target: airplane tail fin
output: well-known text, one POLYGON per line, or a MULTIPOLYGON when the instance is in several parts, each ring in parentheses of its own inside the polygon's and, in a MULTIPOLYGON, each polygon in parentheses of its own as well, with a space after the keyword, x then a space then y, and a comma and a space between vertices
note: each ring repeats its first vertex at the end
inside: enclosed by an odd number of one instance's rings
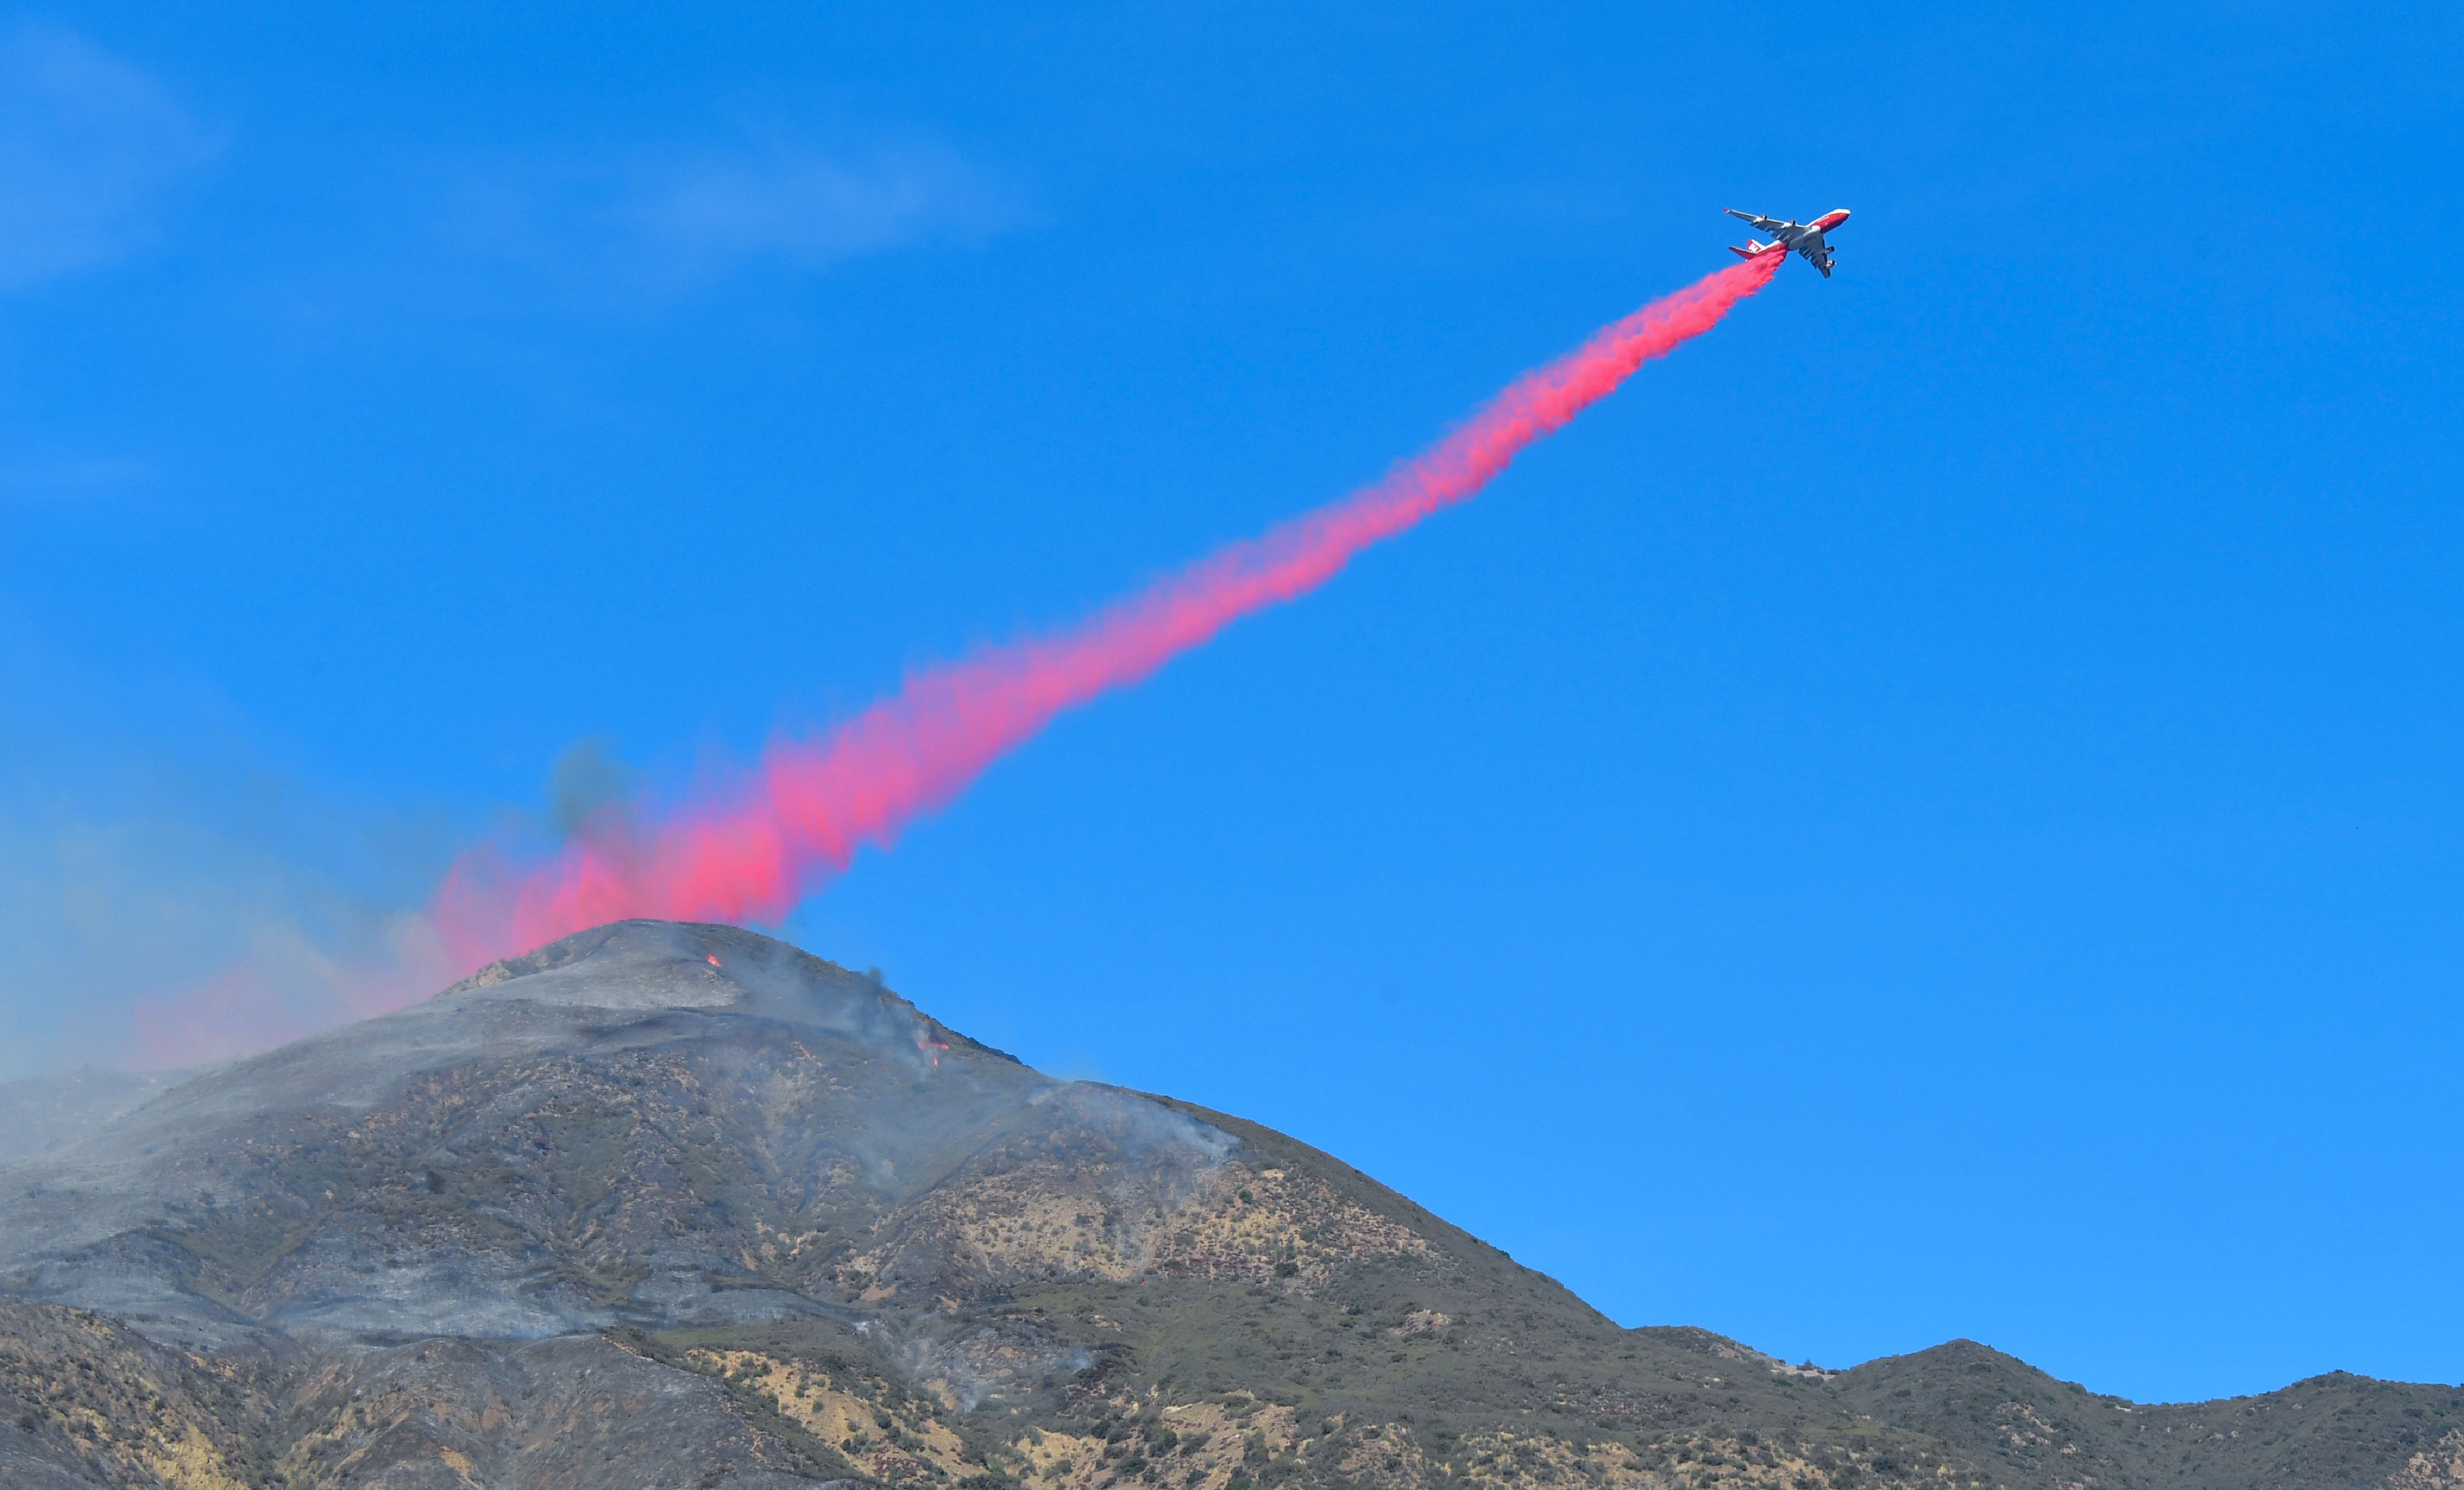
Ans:
POLYGON ((1749 249, 1730 245, 1728 251, 1743 258, 1750 258, 1756 256, 1749 249))
POLYGON ((1772 245, 1766 245, 1749 238, 1748 247, 1729 246, 1728 251, 1743 258, 1750 259, 1770 250, 1772 245))

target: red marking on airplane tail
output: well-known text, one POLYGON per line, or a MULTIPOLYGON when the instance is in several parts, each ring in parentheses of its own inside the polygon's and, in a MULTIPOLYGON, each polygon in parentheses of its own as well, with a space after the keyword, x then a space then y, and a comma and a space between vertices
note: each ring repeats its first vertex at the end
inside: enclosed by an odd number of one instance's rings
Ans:
POLYGON ((803 898, 847 868, 860 846, 889 847, 915 816, 945 805, 999 757, 1031 737, 1060 712, 1142 679, 1244 614, 1304 595, 1339 572, 1354 554, 1477 494, 1521 452, 1619 387, 1642 364, 1712 328, 1737 303, 1768 284, 1787 256, 1763 251, 1607 326, 1573 353, 1519 379, 1439 444, 1356 494, 1220 550, 1059 633, 1026 639, 912 675, 900 690, 817 739, 780 739, 749 774, 703 784, 684 804, 605 816, 542 860, 520 862, 493 843, 465 854, 438 888, 431 914, 449 950, 469 968, 596 924, 630 917, 776 923, 803 898))

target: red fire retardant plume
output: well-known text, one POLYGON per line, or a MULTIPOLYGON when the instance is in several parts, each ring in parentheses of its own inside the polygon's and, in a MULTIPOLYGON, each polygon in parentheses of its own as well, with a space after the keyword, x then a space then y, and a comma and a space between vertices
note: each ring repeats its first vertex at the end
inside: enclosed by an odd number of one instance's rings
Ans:
POLYGON ((1337 573, 1354 553, 1477 493, 1521 451, 1611 392, 1643 363, 1713 327, 1735 303, 1764 287, 1786 256, 1771 254, 1725 269, 1607 327, 1575 352, 1517 381, 1442 442, 1352 497, 1230 545, 1059 634, 1003 646, 912 677, 901 690, 816 740, 784 740, 770 746, 756 770, 663 816, 608 817, 541 862, 521 866, 492 847, 465 856, 441 886, 432 914, 451 952, 468 967, 606 922, 630 917, 776 923, 805 895, 847 868, 860 844, 888 847, 913 817, 946 804, 1001 755, 1031 737, 1059 712, 1142 678, 1247 612, 1304 594, 1337 573))

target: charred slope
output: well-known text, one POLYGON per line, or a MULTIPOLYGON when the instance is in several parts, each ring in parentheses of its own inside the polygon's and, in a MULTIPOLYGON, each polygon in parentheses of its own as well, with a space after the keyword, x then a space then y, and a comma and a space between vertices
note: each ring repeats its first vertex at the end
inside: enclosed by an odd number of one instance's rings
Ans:
POLYGON ((195 1073, 125 1073, 86 1067, 0 1084, 0 1166, 33 1158, 139 1106, 195 1073))
POLYGON ((1236 1118, 1110 1087, 1052 1080, 946 1029, 870 980, 739 929, 624 923, 496 966, 428 1004, 184 1082, 0 1172, 1 1347, 0 1473, 10 1484, 772 1486, 834 1480, 981 1490, 1262 1490, 1270 1485, 2115 1485, 2369 1484, 2464 1487, 2464 1403, 2453 1391, 2329 1378, 2250 1402, 2152 1410, 2095 1397, 1965 1343, 1837 1374, 1792 1368, 1699 1329, 1620 1329, 1559 1286, 1317 1150, 1236 1118))

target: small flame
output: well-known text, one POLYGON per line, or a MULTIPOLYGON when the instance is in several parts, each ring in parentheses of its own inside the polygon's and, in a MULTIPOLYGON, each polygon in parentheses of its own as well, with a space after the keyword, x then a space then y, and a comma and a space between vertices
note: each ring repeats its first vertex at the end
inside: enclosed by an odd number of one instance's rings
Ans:
POLYGON ((714 954, 710 954, 705 956, 708 964, 714 967, 719 967, 722 966, 719 959, 714 954))

